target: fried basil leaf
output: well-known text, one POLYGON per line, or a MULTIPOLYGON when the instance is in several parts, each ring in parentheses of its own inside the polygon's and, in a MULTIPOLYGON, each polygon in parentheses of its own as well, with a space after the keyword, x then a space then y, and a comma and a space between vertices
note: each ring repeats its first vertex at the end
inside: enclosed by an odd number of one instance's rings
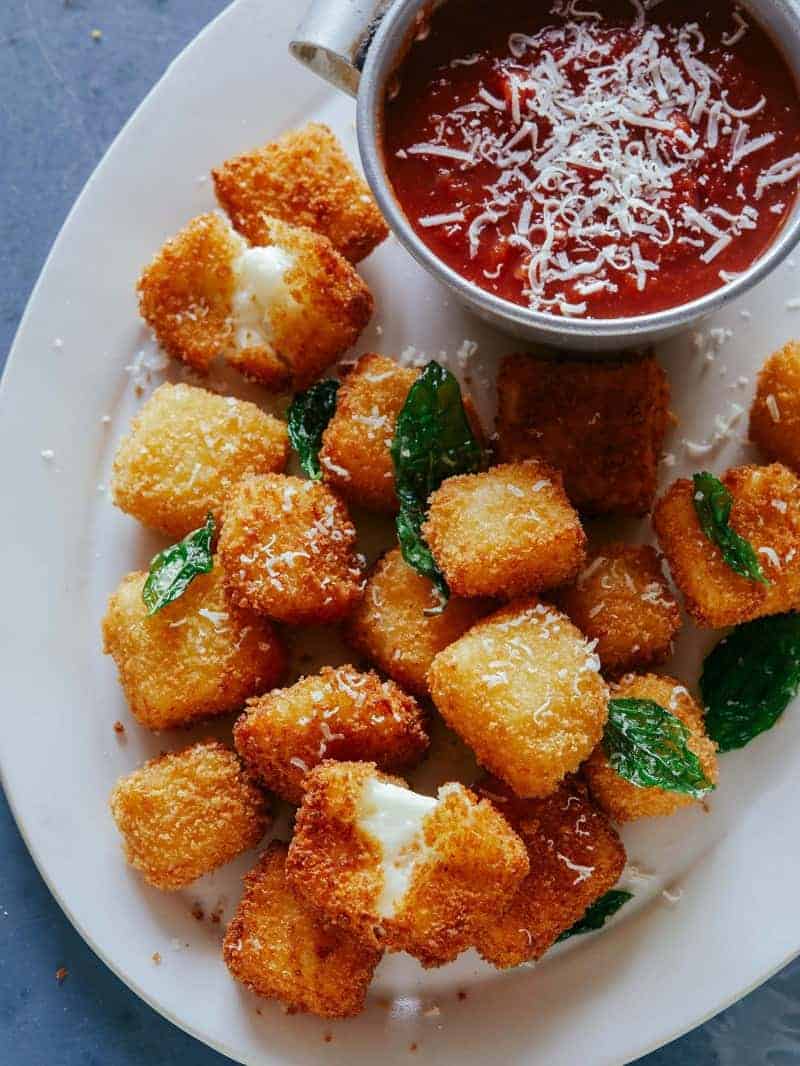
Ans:
POLYGON ((210 572, 213 566, 212 543, 215 530, 214 516, 209 513, 203 526, 187 535, 184 539, 158 553, 151 562, 148 576, 141 596, 151 616, 181 596, 197 575, 210 572))
POLYGON ((706 713, 705 721, 708 734, 723 752, 743 747, 756 736, 772 727, 800 688, 800 614, 787 614, 765 617, 739 626, 715 646, 704 662, 700 686, 706 713))
POLYGON ((687 794, 697 799, 702 798, 715 787, 706 778, 699 759, 688 747, 689 731, 682 721, 653 700, 633 698, 610 699, 608 706, 609 713, 602 742, 610 767, 624 779, 640 787, 656 787, 669 791, 687 794))
POLYGON ((561 942, 574 936, 597 930, 603 927, 606 921, 610 918, 628 901, 633 898, 633 894, 624 890, 610 890, 593 903, 587 910, 583 917, 568 929, 561 933, 555 943, 561 942))
POLYGON ((341 383, 333 379, 326 379, 315 384, 305 391, 295 396, 288 410, 288 432, 290 441, 298 455, 300 465, 305 474, 313 480, 320 480, 322 476, 319 454, 323 434, 336 409, 337 393, 341 383))
POLYGON ((733 500, 731 494, 721 481, 707 471, 693 474, 693 503, 702 531, 709 540, 720 548, 724 561, 736 573, 750 580, 769 584, 762 571, 757 556, 750 542, 734 531, 729 523, 733 500))

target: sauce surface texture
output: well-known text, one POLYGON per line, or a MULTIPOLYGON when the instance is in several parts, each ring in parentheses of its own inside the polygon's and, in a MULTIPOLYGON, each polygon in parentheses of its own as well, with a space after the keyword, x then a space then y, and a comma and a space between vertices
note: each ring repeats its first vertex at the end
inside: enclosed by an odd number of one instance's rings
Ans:
POLYGON ((605 318, 634 316, 683 304, 733 280, 767 249, 792 208, 800 174, 800 104, 795 83, 778 49, 752 19, 724 0, 701 5, 689 0, 651 0, 648 10, 639 0, 558 0, 553 7, 524 0, 449 0, 432 17, 399 70, 399 91, 385 104, 384 147, 387 172, 400 203, 416 232, 438 257, 463 276, 500 297, 541 311, 575 317, 605 318))

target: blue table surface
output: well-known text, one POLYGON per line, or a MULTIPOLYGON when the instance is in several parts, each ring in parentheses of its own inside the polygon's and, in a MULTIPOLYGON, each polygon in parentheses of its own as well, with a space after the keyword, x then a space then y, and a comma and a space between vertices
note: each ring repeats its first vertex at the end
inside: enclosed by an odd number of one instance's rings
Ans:
MULTIPOLYGON (((175 55, 225 6, 224 0, 6 0, 0 6, 0 274, 0 362, 2 366, 26 302, 50 246, 70 206, 116 132, 175 55)), ((112 975, 76 934, 36 872, 4 800, 0 799, 0 1062, 15 1066, 139 1066, 219 1066, 229 1060, 197 1043, 145 1006, 112 975), (63 966, 68 974, 60 983, 55 975, 63 966)), ((641 1066, 781 1066, 800 1062, 800 965, 798 961, 748 998, 685 1037, 639 1061, 641 1066)))

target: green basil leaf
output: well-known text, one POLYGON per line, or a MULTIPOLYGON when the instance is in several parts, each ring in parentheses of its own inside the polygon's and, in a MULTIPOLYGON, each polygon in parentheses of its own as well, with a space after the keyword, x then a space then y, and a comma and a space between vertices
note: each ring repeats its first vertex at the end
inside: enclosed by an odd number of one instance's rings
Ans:
POLYGON ((656 787, 669 791, 687 794, 697 799, 702 798, 715 787, 705 776, 700 761, 688 746, 689 731, 682 721, 654 701, 648 699, 620 698, 610 700, 608 706, 609 714, 602 742, 610 767, 623 778, 640 787, 656 787))
POLYGON ((693 503, 702 531, 708 539, 719 547, 725 562, 734 572, 750 580, 770 584, 762 571, 756 554, 750 542, 734 531, 729 523, 733 500, 731 494, 721 481, 707 471, 693 474, 693 503))
POLYGON ((409 392, 397 419, 391 450, 400 509, 397 521, 397 531, 403 557, 410 566, 433 581, 443 603, 436 611, 443 610, 449 596, 449 589, 421 533, 429 497, 448 476, 479 471, 483 462, 482 450, 473 433, 464 408, 458 380, 435 360, 427 364, 409 392))
POLYGON ((212 544, 215 528, 214 516, 209 513, 204 526, 190 533, 182 540, 158 553, 151 562, 148 577, 143 588, 143 600, 148 609, 148 615, 152 615, 181 596, 197 575, 210 572, 213 566, 212 544))
POLYGON ((326 379, 315 384, 305 391, 295 396, 288 410, 288 432, 290 441, 298 455, 301 468, 311 480, 320 480, 322 476, 319 455, 323 434, 336 409, 337 393, 341 383, 333 379, 326 379))
POLYGON ((607 920, 613 916, 628 901, 633 898, 633 894, 624 890, 609 890, 589 907, 583 917, 568 929, 561 933, 555 943, 561 942, 574 936, 584 934, 602 928, 607 920))
POLYGON ((705 722, 709 736, 717 742, 720 752, 741 748, 760 733, 771 729, 800 688, 800 614, 786 614, 766 617, 738 626, 712 650, 705 660, 700 685, 706 712, 705 722))

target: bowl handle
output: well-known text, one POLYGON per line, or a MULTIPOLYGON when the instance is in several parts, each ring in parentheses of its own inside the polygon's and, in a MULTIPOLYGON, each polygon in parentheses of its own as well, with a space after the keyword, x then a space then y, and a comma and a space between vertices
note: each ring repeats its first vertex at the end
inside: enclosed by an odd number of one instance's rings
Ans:
POLYGON ((334 86, 354 97, 357 95, 360 77, 368 48, 383 17, 393 0, 313 0, 305 18, 298 28, 289 46, 292 55, 334 86))

